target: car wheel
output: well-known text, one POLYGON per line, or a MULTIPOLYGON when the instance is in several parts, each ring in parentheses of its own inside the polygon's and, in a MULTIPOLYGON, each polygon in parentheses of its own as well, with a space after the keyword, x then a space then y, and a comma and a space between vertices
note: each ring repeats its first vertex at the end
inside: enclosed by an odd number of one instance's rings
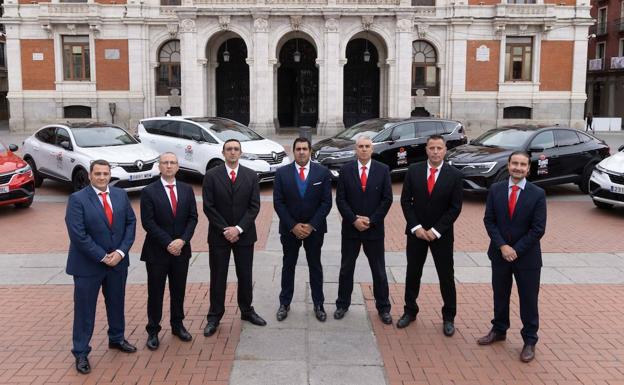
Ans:
POLYGON ((219 159, 212 159, 208 164, 206 168, 206 172, 207 171, 215 167, 217 167, 224 164, 224 161, 219 159))
POLYGON ((603 202, 595 200, 593 200, 593 202, 595 205, 597 207, 601 209, 609 209, 613 207, 613 206, 614 205, 603 202))
POLYGON ((581 176, 581 178, 578 184, 577 184, 579 188, 584 194, 588 194, 589 192, 589 185, 591 176, 596 163, 589 163, 585 168, 581 176))
POLYGON ((17 208, 27 208, 31 206, 33 202, 34 198, 34 196, 31 196, 27 201, 18 203, 14 203, 17 208))
POLYGON ((42 184, 44 179, 41 175, 37 170, 36 165, 34 159, 30 158, 31 157, 27 157, 23 160, 25 160, 31 168, 33 173, 34 179, 35 187, 40 187, 42 184))
POLYGON ((85 187, 90 183, 89 181, 89 177, 87 171, 81 168, 80 168, 73 172, 74 173, 72 177, 72 187, 74 191, 78 191, 85 187))

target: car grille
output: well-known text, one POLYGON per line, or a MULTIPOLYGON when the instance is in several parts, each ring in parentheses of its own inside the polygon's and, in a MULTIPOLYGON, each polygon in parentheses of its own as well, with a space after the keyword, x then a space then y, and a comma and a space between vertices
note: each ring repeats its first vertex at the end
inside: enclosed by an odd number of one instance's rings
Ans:
POLYGON ((122 180, 118 180, 116 183, 112 184, 116 187, 121 188, 129 188, 145 186, 149 185, 152 182, 158 178, 160 176, 156 176, 151 178, 134 181, 122 180))
POLYGON ((608 174, 610 179, 613 183, 618 183, 616 184, 624 185, 624 176, 618 175, 608 174))
POLYGON ((143 168, 139 170, 135 163, 131 164, 119 164, 119 166, 123 168, 126 172, 130 173, 134 173, 138 172, 147 171, 151 170, 155 162, 156 161, 151 161, 153 162, 145 162, 143 168))
POLYGON ((276 155, 275 159, 272 154, 258 154, 258 159, 263 160, 272 165, 279 164, 281 163, 286 155, 286 153, 284 152, 278 152, 280 153, 275 153, 276 155))
POLYGON ((321 162, 326 159, 332 155, 331 153, 322 153, 317 151, 317 152, 314 153, 313 158, 315 160, 319 162, 321 162))
POLYGON ((11 180, 12 176, 16 173, 11 172, 13 173, 3 174, 5 175, 0 175, 0 185, 2 185, 7 183, 11 180))

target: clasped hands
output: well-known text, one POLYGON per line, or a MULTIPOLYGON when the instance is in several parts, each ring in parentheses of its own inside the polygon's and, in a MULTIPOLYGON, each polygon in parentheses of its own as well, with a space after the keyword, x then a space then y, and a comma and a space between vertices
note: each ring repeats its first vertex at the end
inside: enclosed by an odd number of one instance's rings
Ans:
POLYGON ((305 223, 297 223, 291 230, 292 233, 299 239, 304 239, 308 237, 312 232, 313 231, 313 227, 309 224, 305 223))
POLYGON ((179 256, 186 242, 184 240, 180 239, 174 239, 167 247, 167 251, 171 254, 175 256, 179 256))
POLYGON ((503 259, 507 261, 508 262, 512 262, 518 258, 516 251, 510 246, 508 245, 504 245, 500 247, 500 248, 503 259))
POLYGON ((228 226, 230 227, 225 227, 223 233, 224 237, 231 243, 234 243, 238 241, 240 233, 237 227, 235 226, 228 226))
POLYGON ((116 266, 122 259, 123 258, 119 252, 115 251, 112 252, 107 254, 106 255, 102 261, 102 262, 106 264, 107 266, 112 267, 116 266))
POLYGON ((422 226, 414 231, 414 235, 418 238, 425 241, 430 242, 434 241, 438 239, 434 232, 430 229, 426 231, 422 226))
POLYGON ((370 227, 370 221, 369 217, 366 216, 356 215, 356 219, 353 223, 353 226, 360 232, 368 230, 370 227))

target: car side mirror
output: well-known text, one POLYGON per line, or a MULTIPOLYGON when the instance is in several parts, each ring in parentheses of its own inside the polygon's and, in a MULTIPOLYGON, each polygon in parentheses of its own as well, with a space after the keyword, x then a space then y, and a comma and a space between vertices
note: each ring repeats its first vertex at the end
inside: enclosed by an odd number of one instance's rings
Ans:
POLYGON ((141 141, 139 134, 134 134, 133 136, 138 142, 142 142, 141 141))
POLYGON ((72 150, 71 145, 68 141, 62 141, 60 144, 60 146, 66 150, 70 151, 72 150))
POLYGON ((624 145, 621 145, 618 149, 618 151, 623 151, 624 149, 624 145))
POLYGON ((18 151, 18 146, 14 144, 9 144, 9 146, 8 147, 11 152, 15 152, 18 151))
POLYGON ((194 134, 191 136, 194 141, 198 142, 202 142, 203 140, 201 136, 201 135, 198 134, 194 134))

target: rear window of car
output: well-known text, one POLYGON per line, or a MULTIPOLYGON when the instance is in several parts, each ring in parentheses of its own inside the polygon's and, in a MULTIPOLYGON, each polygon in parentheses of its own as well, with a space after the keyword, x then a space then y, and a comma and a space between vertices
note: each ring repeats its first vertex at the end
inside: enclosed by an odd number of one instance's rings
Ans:
POLYGON ((258 134, 249 128, 237 122, 228 120, 213 120, 209 122, 196 121, 200 124, 206 128, 206 129, 220 140, 224 142, 230 139, 236 139, 241 142, 257 140, 262 140, 263 138, 258 134))
POLYGON ((47 128, 42 129, 35 134, 35 137, 40 141, 46 143, 53 144, 54 140, 55 127, 49 127, 47 128))
POLYGON ((567 130, 556 130, 555 135, 557 146, 569 146, 579 144, 580 140, 575 131, 567 130))
POLYGON ((444 121, 443 124, 443 134, 448 134, 452 133, 459 124, 459 123, 451 121, 444 121))

